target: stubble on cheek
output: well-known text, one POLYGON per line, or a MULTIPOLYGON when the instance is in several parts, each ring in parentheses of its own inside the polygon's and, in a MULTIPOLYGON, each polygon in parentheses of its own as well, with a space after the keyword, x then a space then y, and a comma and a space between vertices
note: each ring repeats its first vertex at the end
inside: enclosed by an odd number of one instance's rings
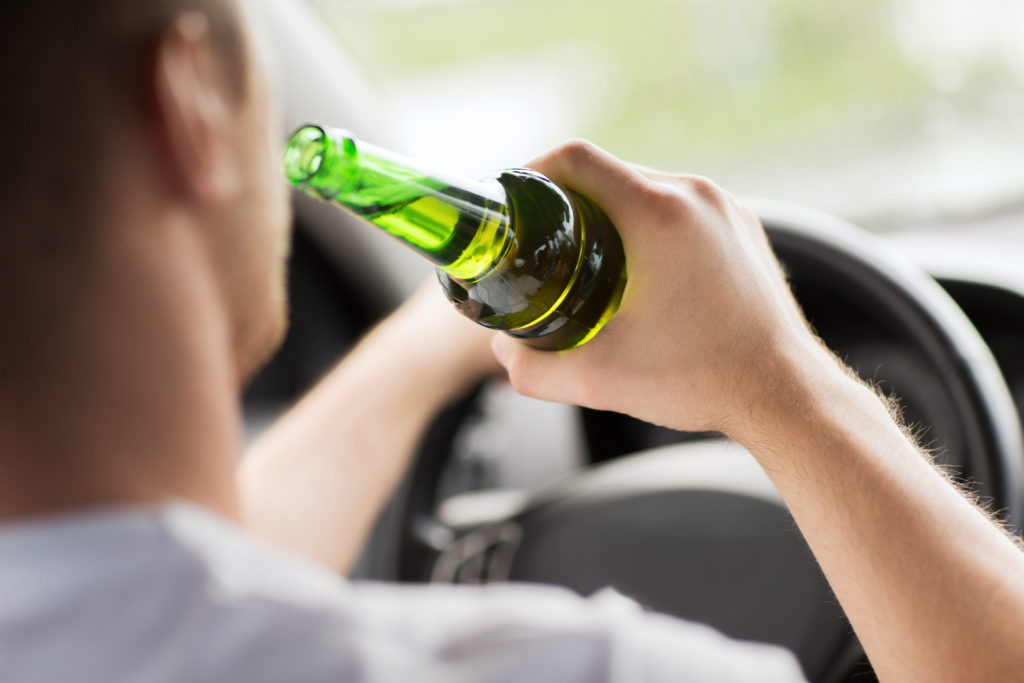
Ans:
POLYGON ((291 205, 287 191, 283 189, 278 194, 277 216, 272 226, 276 237, 272 255, 272 262, 269 274, 269 310, 266 314, 266 329, 262 336, 263 342, 262 347, 255 355, 250 370, 245 376, 246 382, 266 363, 280 347, 287 333, 289 320, 288 277, 292 240, 293 220, 291 205))

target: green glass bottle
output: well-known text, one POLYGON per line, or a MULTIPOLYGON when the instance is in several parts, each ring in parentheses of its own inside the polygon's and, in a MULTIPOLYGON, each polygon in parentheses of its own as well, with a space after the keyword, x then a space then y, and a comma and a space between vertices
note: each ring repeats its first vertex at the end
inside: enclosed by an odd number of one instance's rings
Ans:
POLYGON ((290 182, 316 197, 336 203, 391 234, 435 263, 446 294, 460 312, 482 325, 504 331, 534 347, 555 350, 577 347, 592 338, 617 310, 626 281, 625 262, 621 240, 604 212, 578 194, 563 189, 536 171, 510 168, 480 181, 457 180, 427 170, 401 156, 357 140, 342 130, 307 124, 291 135, 284 152, 284 170, 290 182))

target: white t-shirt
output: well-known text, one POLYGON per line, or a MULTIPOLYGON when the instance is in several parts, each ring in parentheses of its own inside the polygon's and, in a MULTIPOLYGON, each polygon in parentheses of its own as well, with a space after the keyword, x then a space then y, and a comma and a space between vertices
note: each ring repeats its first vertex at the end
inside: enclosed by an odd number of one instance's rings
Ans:
POLYGON ((118 508, 0 526, 0 680, 4 683, 220 683, 519 682, 803 681, 799 667, 790 653, 775 647, 731 641, 709 628, 642 611, 635 603, 609 591, 584 600, 563 589, 518 585, 473 586, 409 586, 345 581, 315 563, 263 545, 232 524, 194 506, 178 503, 155 508, 118 508))

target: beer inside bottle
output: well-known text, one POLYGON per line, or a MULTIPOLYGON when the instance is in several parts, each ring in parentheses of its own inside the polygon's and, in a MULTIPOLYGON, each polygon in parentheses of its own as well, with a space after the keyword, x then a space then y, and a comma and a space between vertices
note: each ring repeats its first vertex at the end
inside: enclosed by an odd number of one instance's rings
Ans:
POLYGON ((433 262, 447 296, 461 313, 482 325, 504 331, 537 348, 557 350, 579 346, 593 337, 617 310, 626 280, 625 261, 620 238, 606 215, 586 199, 529 169, 508 169, 480 181, 456 180, 428 170, 401 156, 358 140, 342 130, 307 124, 293 133, 284 151, 284 170, 290 182, 316 197, 333 202, 386 231, 433 262))

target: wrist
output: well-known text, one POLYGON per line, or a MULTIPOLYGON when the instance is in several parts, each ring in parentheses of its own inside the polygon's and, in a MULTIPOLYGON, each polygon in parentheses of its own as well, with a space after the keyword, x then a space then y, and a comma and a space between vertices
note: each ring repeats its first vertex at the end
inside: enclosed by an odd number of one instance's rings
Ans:
POLYGON ((761 358, 751 374, 753 385, 745 405, 734 411, 735 418, 723 431, 726 435, 751 450, 783 442, 790 431, 805 429, 808 422, 829 405, 838 394, 850 392, 872 394, 872 400, 877 401, 870 390, 846 368, 820 340, 808 335, 800 339, 787 341, 761 358))

